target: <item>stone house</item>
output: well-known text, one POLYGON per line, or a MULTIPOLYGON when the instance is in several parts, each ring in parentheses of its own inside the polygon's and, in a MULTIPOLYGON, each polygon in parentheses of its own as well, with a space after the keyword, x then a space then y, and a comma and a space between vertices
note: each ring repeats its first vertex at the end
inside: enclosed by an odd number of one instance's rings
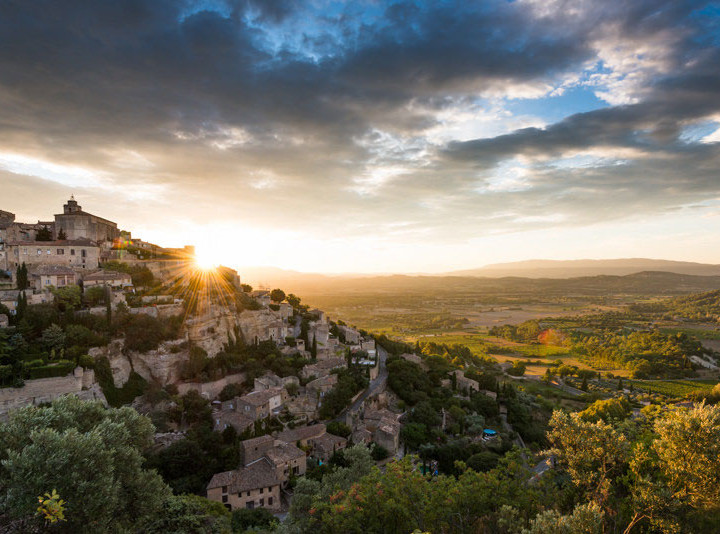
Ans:
POLYGON ((307 392, 310 397, 315 399, 319 406, 322 404, 322 400, 327 393, 332 390, 338 381, 338 377, 335 373, 330 375, 313 380, 306 385, 307 392))
POLYGON ((360 345, 362 338, 361 334, 356 330, 350 327, 346 326, 339 326, 338 328, 344 336, 346 344, 353 345, 360 345))
POLYGON ((293 444, 276 441, 273 447, 266 452, 266 457, 276 469, 276 476, 286 484, 291 476, 300 476, 305 474, 307 469, 307 458, 306 453, 293 444))
POLYGON ((287 395, 284 389, 275 387, 267 390, 259 391, 255 391, 243 396, 237 398, 236 403, 236 409, 251 419, 256 420, 265 418, 279 411, 283 404, 287 395))
POLYGON ((240 443, 240 458, 243 465, 248 465, 265 456, 268 451, 274 446, 275 441, 273 437, 269 435, 266 435, 255 438, 245 440, 240 443))
POLYGON ((364 413, 363 418, 366 427, 372 434, 374 442, 383 447, 392 455, 396 453, 399 448, 399 440, 401 425, 398 419, 398 415, 386 409, 376 410, 370 410, 366 409, 364 413))
POLYGON ((122 273, 108 270, 101 270, 94 273, 87 274, 83 278, 83 284, 85 288, 97 286, 108 286, 112 288, 121 288, 132 287, 132 279, 130 275, 126 273, 122 273))
POLYGON ((479 386, 478 382, 472 379, 466 378, 463 370, 457 370, 452 373, 455 377, 457 389, 460 391, 472 391, 479 392, 479 386))
POLYGON ((30 268, 36 265, 59 265, 79 269, 97 269, 99 265, 100 247, 94 242, 87 239, 77 239, 62 241, 24 241, 10 242, 6 243, 7 257, 7 269, 11 271, 14 277, 18 266, 24 263, 30 268))
POLYGON ((314 439, 312 451, 312 456, 324 463, 327 463, 335 452, 347 447, 347 441, 345 438, 333 435, 333 434, 326 433, 314 439))
POLYGON ((310 328, 308 332, 308 339, 311 347, 314 339, 317 339, 317 344, 318 348, 322 348, 327 346, 330 334, 329 327, 327 323, 313 323, 310 328))
POLYGON ((283 431, 278 434, 277 439, 287 443, 293 443, 305 448, 314 446, 315 440, 326 433, 326 425, 321 423, 313 425, 300 427, 283 431))
POLYGON ((29 280, 34 289, 38 291, 48 290, 51 287, 61 288, 70 285, 75 285, 77 282, 76 273, 71 269, 61 265, 42 265, 32 268, 29 272, 29 280))
POLYGON ((267 458, 263 457, 251 464, 236 470, 215 474, 207 486, 207 498, 214 501, 223 503, 229 510, 242 509, 265 508, 275 512, 281 507, 280 496, 281 480, 278 479, 275 468, 267 458))
POLYGON ((317 378, 328 376, 331 372, 333 370, 347 367, 347 361, 343 358, 336 357, 318 361, 314 364, 306 365, 301 371, 301 376, 305 378, 309 378, 313 376, 317 378))
POLYGON ((212 414, 213 422, 213 430, 220 432, 231 426, 240 434, 248 428, 252 427, 254 423, 254 420, 232 408, 217 411, 212 414))

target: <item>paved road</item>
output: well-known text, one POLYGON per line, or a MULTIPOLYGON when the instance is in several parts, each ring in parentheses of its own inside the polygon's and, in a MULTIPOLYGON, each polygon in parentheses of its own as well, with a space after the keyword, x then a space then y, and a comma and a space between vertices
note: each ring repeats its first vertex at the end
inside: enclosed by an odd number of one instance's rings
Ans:
POLYGON ((380 345, 377 345, 377 352, 379 360, 380 369, 377 378, 371 381, 368 387, 356 400, 353 404, 334 419, 336 421, 345 422, 346 416, 357 412, 364 401, 372 395, 378 392, 384 387, 388 377, 388 373, 386 365, 387 353, 380 345))

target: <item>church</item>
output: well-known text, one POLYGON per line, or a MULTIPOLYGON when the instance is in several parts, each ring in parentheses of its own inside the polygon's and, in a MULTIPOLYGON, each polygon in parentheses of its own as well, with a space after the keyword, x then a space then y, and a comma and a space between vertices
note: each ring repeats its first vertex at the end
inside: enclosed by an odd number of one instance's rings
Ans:
POLYGON ((84 212, 81 207, 73 197, 64 205, 64 213, 55 215, 54 236, 56 239, 63 232, 67 240, 73 240, 84 238, 101 243, 107 241, 112 241, 120 236, 117 224, 106 219, 84 212))

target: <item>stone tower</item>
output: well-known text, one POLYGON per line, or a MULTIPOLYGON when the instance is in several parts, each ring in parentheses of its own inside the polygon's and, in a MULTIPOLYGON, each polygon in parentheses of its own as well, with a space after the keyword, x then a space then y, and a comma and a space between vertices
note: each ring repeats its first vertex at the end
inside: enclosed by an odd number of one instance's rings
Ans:
POLYGON ((64 214, 70 214, 80 212, 82 211, 82 207, 78 205, 77 201, 76 201, 72 195, 70 199, 64 206, 64 214))

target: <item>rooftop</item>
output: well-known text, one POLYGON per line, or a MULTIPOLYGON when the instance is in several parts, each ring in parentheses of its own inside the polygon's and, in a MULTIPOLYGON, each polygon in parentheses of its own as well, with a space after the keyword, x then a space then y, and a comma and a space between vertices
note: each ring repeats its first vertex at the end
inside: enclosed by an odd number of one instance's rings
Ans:
POLYGON ((8 242, 8 246, 37 246, 41 247, 48 246, 87 246, 96 247, 98 246, 96 242, 86 238, 80 238, 73 240, 38 241, 14 241, 8 242))
POLYGON ((68 267, 60 265, 40 265, 34 268, 31 268, 30 273, 32 275, 38 276, 45 275, 45 276, 52 275, 73 275, 75 274, 74 270, 68 267))
POLYGON ((94 281, 108 280, 125 279, 131 279, 130 274, 113 271, 105 270, 101 270, 94 273, 89 274, 84 277, 85 280, 94 281))
POLYGON ((219 473, 214 475, 206 488, 209 489, 228 486, 228 493, 235 493, 279 485, 281 482, 277 477, 274 469, 266 458, 262 458, 244 467, 237 470, 219 473))
POLYGON ((326 426, 321 423, 313 425, 301 427, 284 431, 278 434, 278 439, 288 443, 293 443, 297 441, 304 440, 311 438, 316 438, 326 433, 326 426))
POLYGON ((285 443, 281 443, 266 452, 266 456, 270 461, 276 465, 279 465, 305 456, 305 452, 300 449, 293 444, 285 443))
POLYGON ((276 396, 281 395, 281 388, 270 388, 270 389, 259 391, 255 391, 245 395, 239 398, 240 401, 256 406, 260 406, 268 402, 272 398, 276 396))

